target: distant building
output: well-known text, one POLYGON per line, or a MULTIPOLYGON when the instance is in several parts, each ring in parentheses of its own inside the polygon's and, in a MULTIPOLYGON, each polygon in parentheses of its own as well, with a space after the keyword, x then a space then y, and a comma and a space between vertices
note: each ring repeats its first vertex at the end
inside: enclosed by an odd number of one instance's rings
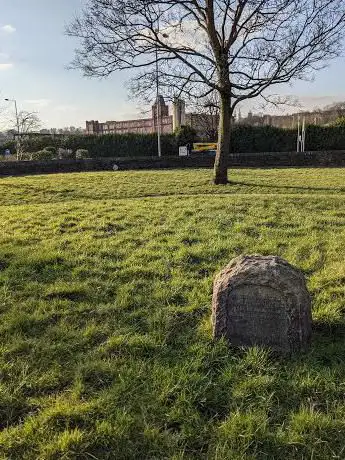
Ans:
POLYGON ((304 117, 307 125, 312 125, 325 126, 330 125, 336 121, 340 117, 345 115, 345 109, 336 108, 325 110, 317 110, 310 112, 302 112, 286 115, 272 115, 254 114, 249 111, 247 118, 238 118, 237 123, 252 126, 271 126, 279 128, 292 129, 297 128, 298 120, 299 116, 301 121, 304 117))
POLYGON ((152 107, 152 117, 142 119, 119 121, 109 121, 102 123, 97 120, 86 121, 86 134, 90 135, 94 134, 98 135, 113 134, 138 133, 144 134, 157 133, 157 124, 158 120, 157 113, 157 109, 159 109, 161 133, 166 134, 170 134, 183 125, 187 125, 195 129, 199 137, 208 137, 208 125, 217 125, 218 121, 218 116, 209 114, 204 114, 186 113, 185 102, 177 98, 173 104, 172 116, 169 113, 169 108, 163 97, 160 95, 152 107))
MULTIPOLYGON (((211 142, 216 141, 219 118, 219 115, 208 113, 186 113, 186 109, 184 101, 177 99, 173 102, 172 109, 172 114, 169 114, 169 108, 164 99, 163 96, 159 96, 152 107, 151 118, 117 121, 98 122, 98 120, 86 121, 86 135, 93 135, 118 134, 133 133, 148 134, 157 132, 157 111, 159 108, 161 134, 171 134, 181 126, 186 125, 192 127, 196 132, 199 139, 204 139, 211 142)), ((254 126, 271 126, 279 128, 292 129, 297 128, 298 121, 298 117, 305 118, 306 124, 313 125, 326 126, 332 124, 340 117, 345 115, 345 104, 344 107, 339 107, 309 112, 303 112, 285 115, 254 114, 250 111, 245 119, 239 110, 236 116, 233 117, 234 124, 240 124, 254 126)))

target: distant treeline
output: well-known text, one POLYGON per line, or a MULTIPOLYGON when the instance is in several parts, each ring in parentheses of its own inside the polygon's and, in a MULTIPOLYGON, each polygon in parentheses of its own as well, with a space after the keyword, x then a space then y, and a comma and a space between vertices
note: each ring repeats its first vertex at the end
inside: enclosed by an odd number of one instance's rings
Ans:
MULTIPOLYGON (((74 151, 78 149, 87 149, 90 157, 130 157, 157 156, 157 138, 155 134, 115 134, 100 136, 69 135, 63 136, 38 136, 25 140, 25 148, 28 153, 39 151, 47 147, 70 149, 74 151)), ((232 132, 232 153, 263 152, 290 152, 296 150, 297 136, 296 130, 281 129, 268 126, 261 127, 243 126, 235 126, 232 132)), ((345 127, 321 127, 312 125, 307 127, 306 138, 306 151, 345 150, 345 127)), ((164 156, 178 155, 179 138, 174 135, 162 135, 162 151, 164 156)), ((2 151, 8 148, 15 153, 15 141, 10 141, 0 147, 2 151)), ((194 141, 202 141, 202 139, 195 138, 194 141)))

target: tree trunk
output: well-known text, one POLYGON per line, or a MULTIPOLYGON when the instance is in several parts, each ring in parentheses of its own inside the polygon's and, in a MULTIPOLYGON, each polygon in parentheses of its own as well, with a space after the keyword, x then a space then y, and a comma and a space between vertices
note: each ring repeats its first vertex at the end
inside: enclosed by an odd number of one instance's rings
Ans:
POLYGON ((221 94, 221 105, 219 127, 218 142, 218 146, 215 160, 214 169, 214 182, 216 185, 221 184, 228 184, 228 175, 227 171, 228 167, 228 156, 230 152, 231 134, 231 124, 232 118, 231 101, 231 97, 227 94, 221 94))

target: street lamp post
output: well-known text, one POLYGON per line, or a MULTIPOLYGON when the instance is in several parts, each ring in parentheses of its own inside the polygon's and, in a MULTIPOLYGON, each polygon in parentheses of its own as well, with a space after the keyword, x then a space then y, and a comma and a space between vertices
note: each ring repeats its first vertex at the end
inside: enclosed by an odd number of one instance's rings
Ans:
POLYGON ((17 132, 19 136, 20 134, 19 117, 18 113, 17 102, 15 99, 10 99, 6 98, 5 101, 9 102, 13 102, 15 106, 16 121, 17 127, 17 132))
POLYGON ((18 149, 19 144, 20 140, 20 127, 18 110, 17 105, 17 101, 14 99, 10 99, 6 98, 5 101, 9 102, 13 102, 15 107, 16 120, 17 128, 17 142, 16 140, 17 146, 17 158, 19 154, 18 149))
MULTIPOLYGON (((157 134, 158 152, 158 157, 162 157, 161 138, 161 133, 162 129, 161 125, 162 119, 161 121, 160 102, 160 88, 159 73, 158 50, 158 44, 156 40, 155 46, 155 50, 156 72, 156 96, 157 100, 156 101, 157 105, 156 112, 157 134)), ((157 19, 157 27, 154 33, 158 36, 160 33, 160 26, 159 19, 157 19)), ((164 38, 168 38, 168 34, 163 33, 160 35, 164 38)))
POLYGON ((158 153, 158 157, 161 157, 162 154, 161 149, 161 118, 160 114, 159 87, 159 76, 158 55, 158 48, 157 43, 155 48, 156 60, 156 105, 157 103, 156 109, 156 113, 157 133, 158 153))

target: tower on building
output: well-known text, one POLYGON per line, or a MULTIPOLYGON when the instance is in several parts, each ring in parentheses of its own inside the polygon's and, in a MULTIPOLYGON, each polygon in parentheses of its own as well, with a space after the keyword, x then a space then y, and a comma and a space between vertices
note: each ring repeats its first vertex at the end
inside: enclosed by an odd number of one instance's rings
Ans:
POLYGON ((161 95, 159 95, 156 101, 152 107, 152 115, 154 120, 157 120, 157 115, 158 117, 157 110, 157 109, 160 111, 158 112, 160 117, 164 117, 169 116, 169 109, 165 102, 164 97, 161 95))
POLYGON ((174 132, 182 126, 186 124, 186 118, 185 103, 182 99, 175 98, 173 104, 173 132, 174 132))

